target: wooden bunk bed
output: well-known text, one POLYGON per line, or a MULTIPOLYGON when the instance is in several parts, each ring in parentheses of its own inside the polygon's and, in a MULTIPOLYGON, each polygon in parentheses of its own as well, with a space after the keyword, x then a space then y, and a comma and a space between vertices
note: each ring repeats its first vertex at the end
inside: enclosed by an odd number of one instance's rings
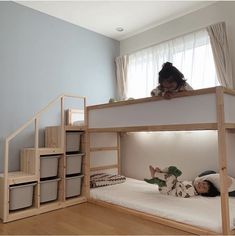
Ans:
MULTIPOLYGON (((227 175, 227 148, 226 146, 227 132, 235 129, 235 91, 221 87, 211 88, 184 92, 176 94, 174 99, 169 100, 165 100, 160 97, 145 98, 114 103, 91 106, 87 107, 88 129, 88 157, 91 157, 92 153, 96 151, 109 150, 116 150, 118 161, 117 165, 108 165, 89 169, 92 171, 104 170, 116 168, 120 174, 120 144, 118 140, 116 147, 97 148, 89 147, 89 141, 94 133, 98 134, 107 133, 114 133, 118 135, 122 132, 155 131, 180 131, 203 130, 216 130, 218 135, 218 156, 221 191, 221 207, 222 229, 222 234, 234 234, 234 230, 231 230, 230 225, 228 189, 225 183, 227 175)), ((90 198, 91 202, 121 210, 141 217, 186 231, 198 234, 219 234, 217 232, 161 217, 145 213, 125 207, 119 206, 90 198)))

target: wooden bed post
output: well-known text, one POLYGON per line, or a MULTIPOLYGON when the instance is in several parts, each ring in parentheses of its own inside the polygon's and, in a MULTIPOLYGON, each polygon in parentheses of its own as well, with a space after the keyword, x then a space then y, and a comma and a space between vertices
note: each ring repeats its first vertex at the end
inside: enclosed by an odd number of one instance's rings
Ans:
POLYGON ((65 145, 65 139, 64 135, 65 131, 65 125, 64 110, 64 96, 62 96, 61 99, 60 103, 61 102, 60 106, 61 104, 61 147, 64 151, 65 145))
POLYGON ((227 173, 227 169, 226 148, 226 130, 225 126, 224 107, 224 94, 223 87, 217 87, 216 90, 216 99, 217 117, 217 121, 218 145, 219 169, 220 177, 220 181, 221 203, 222 225, 222 233, 227 235, 230 234, 230 221, 229 212, 228 191, 228 187, 226 183, 227 173))
MULTIPOLYGON (((34 142, 35 154, 36 170, 35 174, 36 174, 38 179, 40 179, 40 161, 38 149, 39 147, 39 117, 35 118, 35 124, 34 122, 35 130, 34 142)), ((36 191, 34 199, 36 208, 39 208, 40 206, 40 185, 39 182, 36 186, 35 191, 36 191)))
POLYGON ((85 143, 86 147, 86 154, 85 171, 86 174, 85 179, 85 187, 86 191, 85 189, 87 199, 91 198, 90 197, 90 133, 88 132, 85 133, 86 145, 85 143))
POLYGON ((120 139, 121 137, 120 132, 117 132, 117 160, 118 170, 118 174, 121 174, 121 158, 120 153, 121 149, 120 144, 120 139))
POLYGON ((89 115, 88 110, 86 104, 86 99, 84 99, 84 108, 85 114, 84 112, 85 118, 84 116, 85 124, 85 147, 86 153, 85 170, 86 175, 85 178, 85 190, 87 199, 91 198, 90 197, 90 133, 88 129, 89 119, 89 115))
POLYGON ((60 192, 59 193, 59 199, 63 201, 67 200, 66 199, 66 177, 66 170, 65 172, 66 164, 66 139, 65 120, 65 99, 66 99, 65 95, 62 95, 60 99, 60 110, 61 114, 60 121, 60 147, 63 151, 63 155, 62 156, 59 160, 60 170, 59 168, 59 173, 60 177, 62 177, 61 181, 59 183, 60 192))
POLYGON ((8 179, 8 175, 9 157, 9 139, 6 139, 5 142, 5 146, 4 163, 4 182, 3 205, 4 203, 3 210, 3 222, 7 222, 7 220, 9 213, 9 192, 8 179))

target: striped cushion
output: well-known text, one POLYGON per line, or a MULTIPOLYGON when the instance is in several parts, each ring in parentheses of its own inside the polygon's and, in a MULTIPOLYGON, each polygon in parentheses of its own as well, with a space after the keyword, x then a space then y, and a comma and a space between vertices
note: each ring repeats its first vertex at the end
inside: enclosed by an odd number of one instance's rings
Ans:
POLYGON ((125 176, 119 175, 115 175, 103 173, 98 173, 100 174, 95 174, 91 175, 90 180, 90 186, 91 188, 95 188, 99 187, 112 185, 121 183, 125 182, 126 178, 125 176))

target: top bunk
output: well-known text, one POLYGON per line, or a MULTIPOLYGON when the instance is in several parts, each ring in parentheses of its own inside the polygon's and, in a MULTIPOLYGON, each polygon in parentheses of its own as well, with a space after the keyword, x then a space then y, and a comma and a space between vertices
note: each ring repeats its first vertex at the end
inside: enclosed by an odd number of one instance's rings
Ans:
POLYGON ((88 131, 93 132, 109 132, 154 131, 165 131, 188 130, 217 130, 222 124, 224 128, 235 129, 235 90, 228 89, 220 86, 216 87, 182 92, 175 94, 173 99, 167 100, 158 96, 124 101, 105 104, 90 106, 87 107, 88 123, 88 131))

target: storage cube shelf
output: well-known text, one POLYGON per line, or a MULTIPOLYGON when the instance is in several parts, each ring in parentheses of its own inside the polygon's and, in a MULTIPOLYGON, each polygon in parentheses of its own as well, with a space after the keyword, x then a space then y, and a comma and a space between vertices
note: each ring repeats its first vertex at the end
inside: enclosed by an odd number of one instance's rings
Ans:
POLYGON ((83 153, 79 154, 67 154, 66 157, 66 175, 79 174, 81 173, 82 169, 82 159, 84 155, 83 153))
POLYGON ((79 196, 80 196, 81 192, 81 188, 83 175, 80 175, 76 176, 66 177, 66 198, 74 197, 79 196))
POLYGON ((15 210, 17 210, 30 207, 33 205, 34 187, 37 183, 35 182, 33 183, 27 183, 23 184, 11 185, 9 188, 9 209, 10 211, 15 210))
POLYGON ((44 178, 55 177, 58 175, 58 168, 59 158, 62 156, 55 155, 51 155, 49 156, 41 156, 40 159, 40 178, 44 178))
POLYGON ((40 182, 40 203, 50 202, 53 201, 57 200, 58 196, 58 183, 61 179, 60 178, 56 178, 56 179, 45 180, 40 182))
MULTIPOLYGON (((86 145, 85 144, 85 129, 80 127, 74 126, 66 126, 64 134, 64 153, 61 157, 58 163, 58 177, 62 179, 57 183, 58 193, 57 199, 59 200, 63 199, 66 205, 67 199, 71 204, 77 200, 83 199, 82 202, 84 201, 84 195, 85 191, 83 191, 82 186, 86 186, 82 184, 84 176, 82 175, 83 169, 83 165, 85 161, 85 153, 86 155, 85 149, 86 145), (71 201, 72 198, 75 201, 71 201)), ((61 142, 61 134, 59 127, 46 127, 46 134, 47 140, 45 145, 48 147, 53 143, 54 146, 58 147, 61 142), (52 143, 50 140, 54 140, 52 143)), ((53 184, 56 185, 56 183, 53 184)))
POLYGON ((87 165, 90 166, 86 157, 87 137, 88 139, 87 127, 87 117, 86 98, 81 96, 68 95, 61 95, 48 103, 42 110, 38 112, 19 128, 5 138, 4 149, 4 160, 3 173, 0 173, 0 218, 4 223, 58 209, 81 203, 86 202, 89 194, 89 184, 81 184, 81 179, 78 185, 79 189, 72 199, 66 200, 66 176, 73 174, 84 174, 84 181, 88 182, 89 178, 87 165), (20 151, 20 165, 19 170, 12 172, 8 170, 11 169, 9 158, 13 148, 11 144, 11 141, 33 124, 34 128, 30 134, 34 143, 33 147, 28 147, 21 150, 14 150, 14 152, 20 151), (41 146, 40 130, 42 125, 42 116, 53 107, 57 109, 52 111, 59 116, 53 121, 60 124, 54 126, 44 127, 45 135, 44 139, 45 143, 41 146), (75 108, 67 107, 73 104, 75 104, 75 108), (73 155, 66 157, 68 153, 77 155, 73 155), (68 165, 68 170, 65 169, 68 165))
POLYGON ((71 153, 80 152, 80 138, 82 133, 80 132, 73 131, 69 131, 67 132, 66 133, 66 152, 69 153, 69 152, 71 153))
MULTIPOLYGON (((60 127, 46 127, 46 139, 45 148, 25 148, 21 153, 21 171, 15 172, 9 172, 8 177, 9 200, 8 213, 8 217, 3 221, 6 222, 31 216, 53 210, 77 204, 82 203, 87 201, 85 193, 85 184, 82 184, 84 178, 83 167, 85 164, 86 157, 85 146, 85 129, 80 127, 70 127, 68 132, 64 129, 64 141, 61 141, 61 137, 60 127), (59 145, 64 142, 64 147, 59 145)), ((4 180, 3 175, 0 175, 0 188, 4 189, 4 180)), ((0 216, 3 220, 3 207, 0 211, 0 216)), ((3 203, 3 194, 0 198, 0 203, 3 203)))

